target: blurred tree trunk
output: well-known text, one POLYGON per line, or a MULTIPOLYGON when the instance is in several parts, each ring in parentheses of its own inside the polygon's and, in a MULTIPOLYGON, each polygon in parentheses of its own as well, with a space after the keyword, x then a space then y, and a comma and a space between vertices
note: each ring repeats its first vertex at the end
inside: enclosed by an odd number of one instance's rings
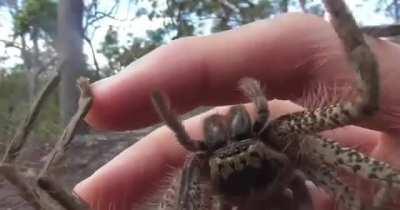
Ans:
POLYGON ((400 8, 399 1, 397 0, 393 0, 394 10, 394 18, 396 23, 399 23, 400 21, 400 8))
POLYGON ((62 121, 66 124, 77 109, 77 103, 79 95, 76 85, 76 81, 79 76, 85 75, 86 66, 82 50, 83 44, 83 28, 82 24, 83 10, 84 6, 82 0, 60 0, 58 5, 57 36, 57 47, 56 47, 62 63, 60 67, 61 74, 60 89, 60 104, 62 121))
POLYGON ((29 78, 29 86, 30 90, 29 93, 30 101, 33 101, 38 89, 38 79, 40 72, 39 73, 40 68, 40 64, 39 57, 40 53, 38 41, 38 30, 34 25, 31 34, 31 39, 33 43, 33 47, 31 57, 31 64, 30 68, 28 72, 29 78))
POLYGON ((280 6, 279 4, 280 8, 279 9, 281 13, 287 13, 288 11, 289 4, 289 0, 283 0, 280 2, 280 6))

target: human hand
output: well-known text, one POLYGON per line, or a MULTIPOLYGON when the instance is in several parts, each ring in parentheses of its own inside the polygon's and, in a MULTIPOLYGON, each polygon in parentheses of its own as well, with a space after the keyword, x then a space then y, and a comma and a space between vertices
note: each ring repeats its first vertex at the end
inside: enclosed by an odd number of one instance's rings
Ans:
MULTIPOLYGON (((86 119, 93 126, 100 129, 125 130, 143 127, 156 122, 158 118, 150 102, 150 93, 155 90, 163 90, 170 97, 173 108, 179 112, 187 111, 199 105, 224 105, 242 102, 243 97, 237 91, 237 81, 244 76, 256 78, 265 86, 267 97, 288 100, 293 100, 299 97, 311 86, 316 83, 322 83, 328 87, 351 84, 353 71, 346 61, 341 44, 330 25, 317 17, 301 14, 289 14, 270 20, 259 21, 234 30, 224 32, 205 37, 188 38, 177 40, 150 53, 131 65, 124 71, 116 75, 93 84, 94 103, 86 119)), ((126 210, 150 196, 174 167, 180 167, 184 160, 186 152, 177 142, 172 132, 165 127, 156 130, 123 152, 91 176, 76 186, 75 191, 81 197, 92 205, 93 209, 111 209, 126 210)), ((333 135, 334 139, 347 146, 351 146, 382 160, 389 162, 396 167, 400 167, 400 141, 392 140, 400 135, 400 102, 399 85, 400 72, 396 69, 399 65, 400 48, 388 42, 370 38, 368 42, 376 54, 380 65, 381 85, 381 111, 373 118, 363 123, 364 128, 353 126, 337 130, 333 135), (372 129, 386 132, 385 136, 372 129)), ((227 108, 222 106, 185 122, 186 129, 194 139, 202 139, 201 123, 205 116, 213 112, 222 112, 227 108)), ((274 116, 299 110, 298 106, 286 101, 272 101, 269 107, 274 116)), ((311 188, 316 209, 328 209, 332 207, 332 200, 327 196, 311 188)), ((252 113, 252 106, 247 106, 252 113)))

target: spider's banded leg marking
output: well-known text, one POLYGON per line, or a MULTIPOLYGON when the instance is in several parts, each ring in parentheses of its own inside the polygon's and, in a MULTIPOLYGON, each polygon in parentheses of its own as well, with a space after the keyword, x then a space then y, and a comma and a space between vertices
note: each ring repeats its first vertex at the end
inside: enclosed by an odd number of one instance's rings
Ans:
POLYGON ((361 153, 353 149, 339 145, 337 142, 315 135, 306 135, 303 139, 300 150, 303 155, 309 158, 322 162, 338 169, 342 169, 348 172, 369 180, 375 180, 385 187, 391 187, 400 190, 400 171, 393 168, 388 164, 384 162, 376 160, 361 153))
POLYGON ((205 146, 203 142, 192 140, 188 134, 180 121, 177 116, 171 109, 169 104, 168 99, 162 92, 157 91, 152 94, 152 103, 159 115, 170 129, 174 132, 177 137, 178 142, 188 150, 191 151, 197 151, 201 150, 206 147, 205 146))
POLYGON ((250 78, 244 78, 239 81, 239 87, 243 93, 244 95, 250 99, 253 104, 254 102, 257 112, 257 118, 254 123, 253 128, 253 132, 258 133, 265 125, 269 117, 268 102, 267 98, 265 97, 260 84, 257 80, 250 78))
POLYGON ((359 78, 358 81, 360 93, 357 99, 352 103, 342 103, 325 107, 311 111, 304 111, 283 116, 274 121, 270 127, 272 136, 279 136, 316 133, 325 130, 343 126, 353 124, 363 118, 371 116, 377 112, 379 108, 379 75, 377 62, 373 54, 366 43, 361 32, 358 28, 354 19, 349 11, 343 1, 331 0, 324 0, 325 4, 332 17, 332 21, 334 28, 345 47, 346 52, 351 63, 359 78))
POLYGON ((331 169, 326 165, 320 161, 315 167, 311 167, 303 166, 303 170, 312 181, 317 184, 321 186, 325 186, 330 192, 332 192, 338 202, 337 203, 341 207, 347 210, 361 210, 362 208, 361 200, 355 196, 356 192, 337 178, 338 176, 335 171, 331 169))
POLYGON ((205 174, 205 169, 207 162, 199 155, 195 155, 186 160, 183 168, 180 187, 178 197, 178 203, 177 210, 209 210, 212 205, 212 200, 211 193, 210 184, 204 182, 208 182, 209 178, 205 174))

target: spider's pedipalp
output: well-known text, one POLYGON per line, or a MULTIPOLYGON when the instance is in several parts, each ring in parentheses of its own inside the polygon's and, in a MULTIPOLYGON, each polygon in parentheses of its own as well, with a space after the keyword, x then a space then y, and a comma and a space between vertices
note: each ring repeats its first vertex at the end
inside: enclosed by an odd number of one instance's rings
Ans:
POLYGON ((251 119, 249 114, 244 107, 244 106, 239 105, 237 106, 232 106, 229 111, 228 116, 228 121, 230 130, 229 130, 231 138, 231 140, 234 140, 239 141, 243 139, 250 138, 252 134, 252 124, 251 119))
POLYGON ((161 92, 155 91, 152 95, 152 101, 153 105, 157 112, 160 117, 166 124, 175 134, 177 136, 178 142, 188 150, 191 151, 197 151, 205 149, 204 142, 192 140, 186 131, 184 127, 176 115, 170 107, 167 97, 161 92))
POLYGON ((253 131, 257 133, 258 132, 264 127, 267 122, 269 115, 268 105, 268 101, 264 94, 260 84, 258 81, 252 78, 244 78, 239 81, 239 87, 245 96, 249 98, 255 105, 257 112, 258 115, 253 126, 253 131))
POLYGON ((217 114, 213 114, 205 119, 204 121, 203 128, 205 138, 204 142, 206 146, 208 151, 213 151, 217 149, 226 145, 229 140, 230 135, 229 134, 228 126, 226 123, 224 116, 217 114))

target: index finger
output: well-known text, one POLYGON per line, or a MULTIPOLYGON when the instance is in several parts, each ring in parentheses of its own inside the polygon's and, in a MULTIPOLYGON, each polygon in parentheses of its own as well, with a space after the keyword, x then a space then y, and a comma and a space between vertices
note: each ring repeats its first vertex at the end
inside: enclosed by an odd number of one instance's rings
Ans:
MULTIPOLYGON (((207 37, 182 39, 157 49, 131 65, 124 71, 112 77, 93 84, 94 104, 86 119, 92 126, 101 129, 126 130, 146 126, 158 119, 150 104, 150 93, 157 89, 165 91, 176 105, 177 111, 186 111, 198 105, 218 105, 235 103, 239 101, 236 84, 241 77, 248 76, 256 78, 265 84, 268 96, 283 99, 292 99, 302 94, 305 85, 309 84, 315 75, 316 63, 320 58, 315 58, 316 52, 329 48, 340 50, 340 43, 329 24, 317 17, 301 14, 293 14, 270 20, 259 21, 234 30, 220 33, 207 37), (310 30, 321 32, 318 36, 310 35, 310 30), (315 46, 320 43, 326 43, 330 46, 315 46)), ((338 52, 336 58, 329 60, 336 65, 323 64, 328 68, 346 65, 344 57, 338 52)), ((331 76, 326 76, 324 81, 333 80, 332 75, 340 74, 340 70, 326 70, 331 76)))

